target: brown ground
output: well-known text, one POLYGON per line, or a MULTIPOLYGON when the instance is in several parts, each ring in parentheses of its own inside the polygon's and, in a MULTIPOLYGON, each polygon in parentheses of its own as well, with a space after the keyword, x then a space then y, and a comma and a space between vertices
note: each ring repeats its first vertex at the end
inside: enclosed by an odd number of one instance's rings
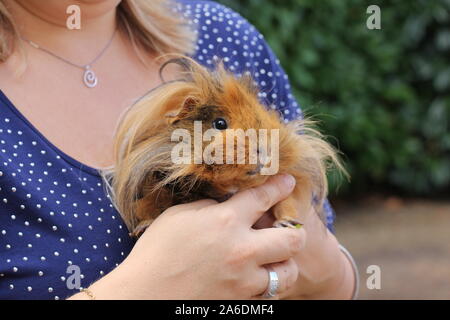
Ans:
POLYGON ((339 240, 351 252, 358 264, 361 280, 360 299, 450 299, 450 202, 436 202, 413 200, 403 200, 396 198, 387 199, 371 199, 357 205, 335 204, 335 208, 337 212, 336 233, 339 240), (378 265, 381 269, 381 290, 369 290, 366 285, 367 274, 366 270, 369 265, 378 265))

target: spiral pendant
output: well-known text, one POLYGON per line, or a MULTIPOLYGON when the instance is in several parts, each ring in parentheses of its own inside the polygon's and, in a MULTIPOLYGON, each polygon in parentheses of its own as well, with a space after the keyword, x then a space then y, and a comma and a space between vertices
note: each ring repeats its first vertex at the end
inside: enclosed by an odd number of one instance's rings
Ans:
POLYGON ((90 88, 94 88, 97 84, 98 83, 98 79, 94 72, 90 67, 91 66, 87 66, 86 65, 85 70, 83 77, 83 81, 86 86, 90 88))

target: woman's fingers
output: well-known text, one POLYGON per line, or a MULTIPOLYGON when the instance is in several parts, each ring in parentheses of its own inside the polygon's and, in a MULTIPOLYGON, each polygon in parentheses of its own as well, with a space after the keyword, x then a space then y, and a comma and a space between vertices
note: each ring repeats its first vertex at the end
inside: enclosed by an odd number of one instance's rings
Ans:
POLYGON ((251 226, 268 210, 274 205, 288 196, 295 186, 295 179, 290 175, 278 175, 269 178, 267 182, 260 186, 248 189, 238 193, 226 201, 218 205, 221 206, 226 207, 237 213, 242 214, 243 219, 249 222, 251 226))
POLYGON ((298 266, 293 257, 303 249, 306 243, 306 231, 302 229, 295 230, 286 228, 269 228, 271 229, 254 230, 254 240, 258 245, 255 251, 255 262, 260 266, 255 274, 258 279, 255 289, 255 299, 262 299, 261 294, 265 292, 269 284, 269 273, 267 266, 277 273, 278 277, 279 287, 276 293, 280 293, 290 288, 296 281, 299 273, 298 266))
MULTIPOLYGON (((277 295, 287 290, 293 286, 297 280, 299 273, 298 267, 294 260, 291 258, 285 261, 260 267, 258 271, 258 286, 255 290, 254 298, 259 299, 267 299, 262 296, 266 291, 269 285, 270 278, 269 277, 269 270, 275 271, 278 277, 278 284, 277 295)), ((276 295, 274 298, 276 299, 276 295)))
POLYGON ((306 233, 304 229, 276 228, 267 228, 269 229, 254 230, 254 240, 257 245, 255 252, 256 261, 260 265, 275 263, 287 260, 287 259, 291 258, 300 252, 304 247, 306 243, 306 233))

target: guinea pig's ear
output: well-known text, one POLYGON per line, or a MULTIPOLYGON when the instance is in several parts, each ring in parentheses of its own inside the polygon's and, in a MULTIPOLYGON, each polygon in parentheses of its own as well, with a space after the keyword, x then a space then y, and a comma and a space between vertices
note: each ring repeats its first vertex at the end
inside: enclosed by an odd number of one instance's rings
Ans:
POLYGON ((174 124, 178 121, 184 118, 190 113, 193 111, 196 104, 196 101, 192 98, 188 97, 183 103, 181 107, 177 109, 171 111, 167 113, 166 114, 165 116, 168 123, 169 124, 174 124))

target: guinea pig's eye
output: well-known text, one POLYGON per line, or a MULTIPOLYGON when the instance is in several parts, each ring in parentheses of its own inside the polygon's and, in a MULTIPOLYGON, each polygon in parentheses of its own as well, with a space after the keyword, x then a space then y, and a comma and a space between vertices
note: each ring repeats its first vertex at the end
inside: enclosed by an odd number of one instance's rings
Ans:
POLYGON ((218 118, 214 120, 212 124, 213 124, 213 128, 214 128, 218 130, 224 130, 228 128, 228 126, 226 120, 222 118, 218 118))

